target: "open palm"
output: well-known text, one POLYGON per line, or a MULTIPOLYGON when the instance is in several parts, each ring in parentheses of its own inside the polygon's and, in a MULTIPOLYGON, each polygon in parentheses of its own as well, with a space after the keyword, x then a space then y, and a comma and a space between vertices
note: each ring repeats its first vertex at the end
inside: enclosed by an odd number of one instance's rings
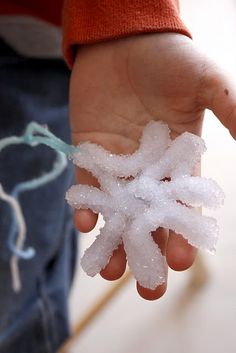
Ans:
MULTIPOLYGON (((70 114, 72 137, 74 144, 88 140, 99 144, 114 153, 121 154, 132 153, 138 146, 138 142, 144 126, 151 120, 162 120, 168 124, 173 138, 186 131, 200 135, 202 126, 204 110, 209 107, 230 131, 232 135, 236 138, 236 94, 232 85, 216 66, 197 50, 190 39, 182 35, 166 33, 164 34, 150 34, 81 47, 79 48, 77 58, 73 68, 70 93, 70 114)), ((183 237, 165 229, 159 229, 152 235, 167 258, 168 265, 175 270, 184 270, 191 266, 196 255, 196 249, 189 245, 183 237)), ((114 253, 108 265, 101 273, 104 278, 112 280, 120 277, 125 270, 126 258, 122 244, 114 253)), ((81 210, 75 212, 75 224, 80 231, 88 232, 95 226, 97 218, 91 211, 81 210)), ((166 282, 153 291, 137 286, 138 291, 143 298, 150 299, 156 299, 163 295, 166 289, 166 282)), ((78 183, 97 185, 97 181, 85 170, 77 170, 78 183)))

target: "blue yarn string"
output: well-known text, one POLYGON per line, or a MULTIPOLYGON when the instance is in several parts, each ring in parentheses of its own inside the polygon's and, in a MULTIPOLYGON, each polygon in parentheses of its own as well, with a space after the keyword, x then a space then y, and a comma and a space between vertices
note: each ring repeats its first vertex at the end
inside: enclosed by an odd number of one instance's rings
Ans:
POLYGON ((66 144, 65 142, 58 138, 47 129, 34 122, 31 122, 27 127, 25 133, 23 137, 24 142, 31 145, 40 144, 44 144, 50 147, 55 150, 63 152, 68 157, 73 154, 79 151, 79 148, 71 145, 66 144))
MULTIPOLYGON (((62 153, 57 151, 57 158, 53 165, 53 167, 51 171, 44 175, 29 181, 22 182, 17 184, 12 191, 11 194, 15 199, 19 200, 20 194, 26 191, 35 189, 40 187, 48 183, 54 179, 62 173, 67 165, 67 161, 65 155, 62 153)), ((22 250, 18 249, 15 244, 16 242, 16 238, 18 227, 15 215, 13 212, 13 221, 11 225, 8 242, 8 246, 13 253, 20 258, 25 259, 31 259, 35 255, 35 251, 32 247, 22 250)))
MULTIPOLYGON (((27 127, 23 136, 19 137, 15 136, 8 137, 0 140, 0 151, 4 148, 10 145, 24 143, 33 147, 42 144, 46 145, 56 151, 57 155, 56 161, 54 163, 51 171, 37 178, 17 184, 12 190, 11 195, 18 201, 20 194, 26 191, 38 188, 48 183, 60 175, 66 167, 67 163, 66 156, 69 158, 72 154, 79 152, 79 148, 65 143, 65 142, 58 138, 46 128, 32 121, 27 127)), ((31 247, 24 249, 18 249, 16 246, 16 239, 18 228, 16 217, 14 212, 12 212, 13 221, 11 224, 10 232, 8 241, 8 245, 11 251, 18 257, 24 259, 31 259, 35 254, 35 250, 31 247)))

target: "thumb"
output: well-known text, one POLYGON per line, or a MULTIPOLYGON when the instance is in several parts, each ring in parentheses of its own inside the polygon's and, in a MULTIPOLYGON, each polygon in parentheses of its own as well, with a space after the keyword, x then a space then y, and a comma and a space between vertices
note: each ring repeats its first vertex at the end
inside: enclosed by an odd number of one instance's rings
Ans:
POLYGON ((228 74, 215 67, 213 68, 211 67, 207 72, 204 79, 203 89, 201 93, 204 97, 205 102, 204 103, 205 106, 212 111, 221 122, 229 131, 235 140, 236 138, 236 87, 235 83, 233 83, 228 74))

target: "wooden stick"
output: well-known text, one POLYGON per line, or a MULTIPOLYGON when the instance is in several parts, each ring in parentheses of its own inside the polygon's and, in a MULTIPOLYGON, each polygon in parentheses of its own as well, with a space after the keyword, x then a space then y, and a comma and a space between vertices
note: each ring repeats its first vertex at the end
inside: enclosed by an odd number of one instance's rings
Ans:
POLYGON ((122 277, 120 280, 116 281, 114 285, 110 288, 103 294, 101 296, 97 301, 94 306, 93 306, 89 309, 78 323, 74 327, 72 331, 73 332, 72 334, 62 347, 58 353, 68 353, 69 348, 70 348, 73 343, 81 334, 85 329, 97 316, 107 304, 110 300, 114 298, 116 294, 121 290, 131 277, 131 275, 130 271, 127 271, 122 277))

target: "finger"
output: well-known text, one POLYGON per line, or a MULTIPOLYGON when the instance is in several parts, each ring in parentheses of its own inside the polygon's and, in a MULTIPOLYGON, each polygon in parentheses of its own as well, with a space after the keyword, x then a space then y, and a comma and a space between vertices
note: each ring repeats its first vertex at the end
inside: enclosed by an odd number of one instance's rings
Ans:
POLYGON ((145 288, 139 285, 138 281, 137 284, 137 291, 139 294, 143 299, 151 301, 156 300, 160 298, 165 294, 167 287, 167 282, 166 282, 159 286, 155 289, 153 290, 145 288))
POLYGON ((203 81, 203 87, 202 92, 204 104, 206 107, 213 111, 213 112, 236 140, 236 88, 235 83, 232 82, 226 73, 222 72, 216 68, 211 65, 210 69, 206 71, 205 79, 203 81))
MULTIPOLYGON (((82 210, 75 210, 74 213, 74 223, 76 228, 80 231, 86 233, 91 231, 95 226, 97 222, 98 216, 97 214, 96 214, 90 210, 84 210, 80 209, 82 210)), ((99 185, 97 179, 92 176, 92 174, 85 170, 77 167, 76 172, 76 178, 78 183, 88 185, 99 187, 99 185)))
POLYGON ((74 213, 74 224, 76 228, 77 229, 81 232, 86 233, 91 231, 96 225, 98 217, 98 215, 94 213, 90 210, 86 210, 80 209, 82 210, 75 210, 74 213))
POLYGON ((170 232, 166 229, 162 228, 158 228, 155 232, 152 233, 153 238, 156 243, 160 249, 163 256, 167 255, 166 254, 167 245, 169 233, 170 232))
MULTIPOLYGON (((153 290, 145 288, 141 286, 137 282, 137 290, 140 296, 145 299, 150 301, 158 299, 163 296, 166 291, 167 287, 167 273, 166 275, 166 281, 155 289, 153 290)), ((168 237, 168 232, 166 229, 160 228, 157 231, 153 232, 153 238, 158 245, 163 255, 167 254, 166 253, 168 237)))
POLYGON ((182 271, 187 269, 192 266, 193 263, 195 259, 197 253, 197 249, 190 245, 181 235, 177 234, 172 231, 169 231, 169 236, 167 246, 166 256, 167 262, 169 267, 176 271, 182 271))
POLYGON ((126 256, 123 244, 121 244, 113 253, 112 257, 110 258, 109 262, 105 268, 100 272, 100 274, 104 279, 109 280, 115 280, 119 278, 124 274, 126 267, 126 256))

